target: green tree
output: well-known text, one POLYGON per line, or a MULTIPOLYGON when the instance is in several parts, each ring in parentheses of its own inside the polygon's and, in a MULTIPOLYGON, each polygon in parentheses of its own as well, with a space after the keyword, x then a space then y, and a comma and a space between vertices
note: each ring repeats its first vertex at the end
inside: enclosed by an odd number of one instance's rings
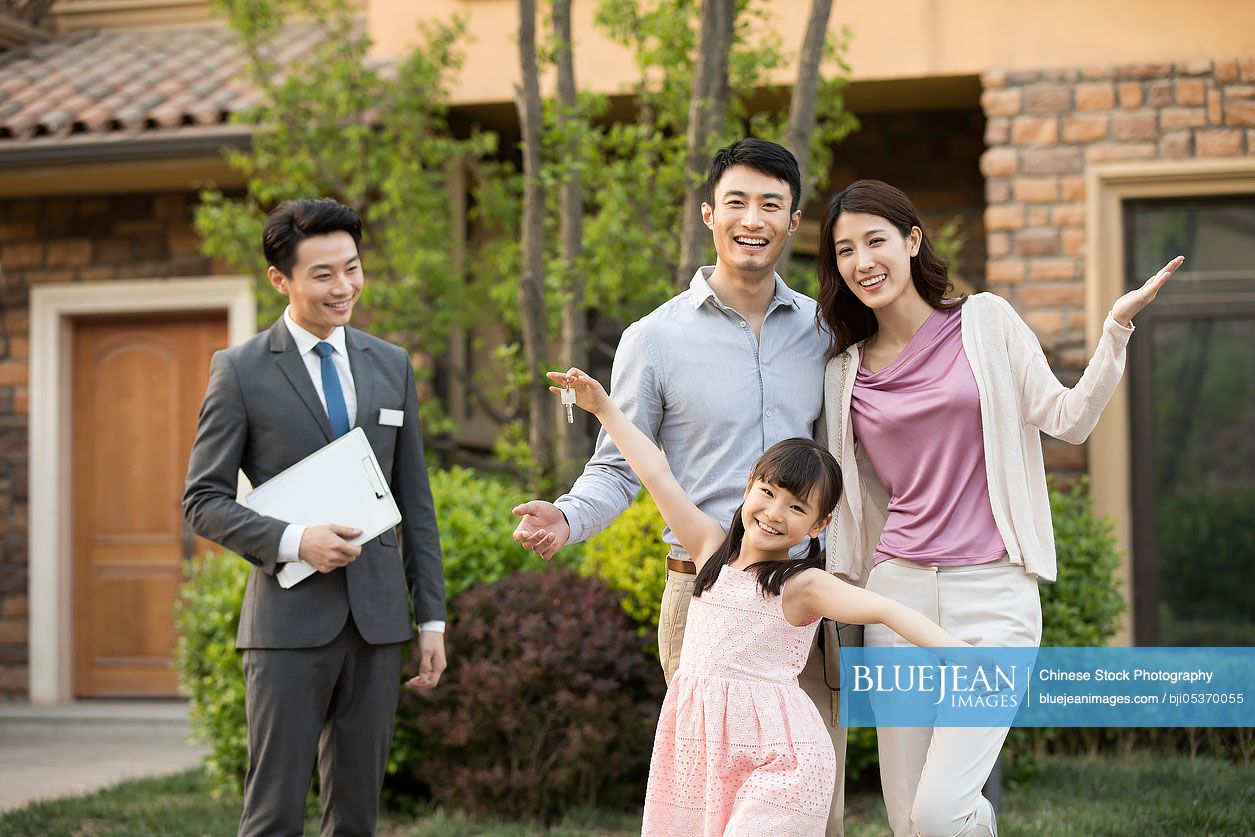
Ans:
MULTIPOLYGON (((420 354, 441 355, 452 328, 468 323, 474 314, 448 194, 450 169, 495 152, 495 136, 483 132, 457 139, 448 125, 447 86, 462 64, 457 42, 465 35, 462 21, 439 22, 421 27, 419 45, 406 56, 384 63, 367 60, 370 44, 345 0, 216 0, 215 6, 238 35, 249 81, 257 92, 257 105, 233 117, 254 129, 250 150, 228 153, 229 164, 247 177, 247 193, 237 198, 213 189, 204 190, 195 220, 206 252, 259 279, 260 320, 266 325, 279 315, 284 300, 265 284, 265 262, 258 245, 265 212, 284 199, 329 195, 356 209, 364 221, 367 281, 355 322, 420 354), (276 61, 293 26, 316 26, 321 36, 317 47, 301 57, 276 61)), ((429 398, 424 418, 431 431, 448 430, 438 403, 429 398)))

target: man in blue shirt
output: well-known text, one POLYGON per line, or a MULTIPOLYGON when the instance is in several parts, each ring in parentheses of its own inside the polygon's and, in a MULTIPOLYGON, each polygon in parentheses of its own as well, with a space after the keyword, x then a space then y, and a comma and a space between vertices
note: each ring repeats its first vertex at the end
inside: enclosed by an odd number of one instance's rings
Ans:
MULTIPOLYGON (((823 399, 823 371, 830 338, 817 324, 815 301, 790 289, 775 272, 776 262, 800 223, 800 174, 794 155, 776 143, 745 138, 715 153, 708 171, 702 220, 712 232, 717 264, 700 268, 686 290, 624 330, 614 359, 610 395, 638 428, 660 444, 680 484, 702 510, 728 524, 741 499, 752 466, 767 448, 786 437, 814 437, 823 399)), ((513 537, 546 560, 567 543, 583 540, 603 530, 630 505, 641 485, 603 429, 592 457, 570 491, 552 503, 535 499, 513 509, 521 519, 513 537)), ((677 667, 695 576, 694 564, 668 529, 662 535, 671 548, 658 632, 660 659, 668 682, 677 667)), ((814 648, 801 681, 827 721, 831 723, 830 693, 823 682, 822 657, 814 648)), ((827 835, 842 834, 843 782, 839 770, 827 835)), ((830 727, 839 766, 844 762, 845 732, 830 727)))

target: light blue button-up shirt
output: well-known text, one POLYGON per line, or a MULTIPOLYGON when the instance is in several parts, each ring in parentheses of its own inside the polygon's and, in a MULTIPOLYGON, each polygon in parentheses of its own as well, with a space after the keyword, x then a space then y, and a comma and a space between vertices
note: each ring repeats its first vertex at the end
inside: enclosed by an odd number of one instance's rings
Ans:
MULTIPOLYGON (((782 439, 799 436, 814 438, 823 398, 823 374, 829 337, 816 323, 816 301, 789 288, 779 276, 758 339, 746 317, 721 303, 707 282, 713 267, 701 267, 686 290, 624 330, 614 359, 610 394, 629 419, 662 448, 678 481, 697 506, 727 527, 741 501, 751 469, 768 447, 782 439)), ((571 542, 587 539, 606 528, 633 500, 641 485, 603 429, 593 456, 569 492, 555 501, 571 525, 571 542)), ((666 528, 663 539, 676 547, 679 540, 666 528)))

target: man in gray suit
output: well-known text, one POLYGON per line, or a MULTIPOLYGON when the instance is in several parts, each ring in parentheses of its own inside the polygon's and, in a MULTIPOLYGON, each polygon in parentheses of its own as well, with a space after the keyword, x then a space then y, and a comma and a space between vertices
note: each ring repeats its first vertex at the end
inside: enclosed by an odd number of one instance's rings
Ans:
POLYGON ((269 281, 290 302, 283 316, 267 330, 239 346, 215 353, 192 452, 183 503, 186 518, 194 532, 242 555, 253 564, 243 602, 237 639, 245 672, 249 762, 239 834, 247 835, 301 835, 307 794, 315 762, 320 775, 323 835, 370 835, 374 831, 401 675, 403 645, 414 637, 410 611, 419 624, 419 674, 406 683, 415 690, 435 687, 445 666, 443 637, 445 612, 441 552, 423 453, 414 374, 407 351, 347 326, 363 285, 360 220, 352 210, 328 199, 284 202, 269 215, 262 236, 269 281), (402 512, 400 552, 395 531, 388 531, 360 547, 348 543, 362 532, 331 522, 307 528, 263 516, 236 502, 238 471, 258 486, 356 426, 363 428, 402 512), (287 590, 274 577, 284 563, 301 559, 319 571, 287 590))

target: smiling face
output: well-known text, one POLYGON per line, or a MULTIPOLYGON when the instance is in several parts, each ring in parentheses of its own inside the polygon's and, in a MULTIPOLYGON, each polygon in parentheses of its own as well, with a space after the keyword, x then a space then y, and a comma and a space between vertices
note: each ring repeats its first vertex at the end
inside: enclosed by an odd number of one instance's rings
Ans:
POLYGON ((886 219, 876 215, 854 212, 843 212, 837 219, 833 229, 834 246, 838 270, 845 284, 858 299, 872 309, 883 309, 906 295, 920 296, 911 275, 911 258, 918 254, 922 238, 920 227, 913 227, 906 237, 886 219))
POLYGON ((728 168, 714 188, 713 205, 703 202, 702 207, 703 222, 712 230, 715 249, 721 266, 740 273, 753 274, 773 271, 788 239, 800 222, 801 212, 790 212, 792 197, 788 183, 743 165, 728 168))
MULTIPOLYGON (((761 551, 773 552, 791 549, 809 536, 814 538, 827 525, 828 515, 817 510, 812 503, 813 497, 799 497, 789 490, 762 478, 755 478, 749 483, 744 496, 741 517, 745 530, 744 542, 761 551)), ((821 493, 813 489, 809 495, 821 493)))
POLYGON ((350 320, 354 306, 361 293, 364 279, 356 243, 348 232, 336 231, 323 235, 312 236, 301 241, 297 247, 296 262, 289 277, 274 266, 268 268, 268 278, 277 290, 289 298, 291 315, 295 323, 323 340, 337 327, 347 325, 350 320))

